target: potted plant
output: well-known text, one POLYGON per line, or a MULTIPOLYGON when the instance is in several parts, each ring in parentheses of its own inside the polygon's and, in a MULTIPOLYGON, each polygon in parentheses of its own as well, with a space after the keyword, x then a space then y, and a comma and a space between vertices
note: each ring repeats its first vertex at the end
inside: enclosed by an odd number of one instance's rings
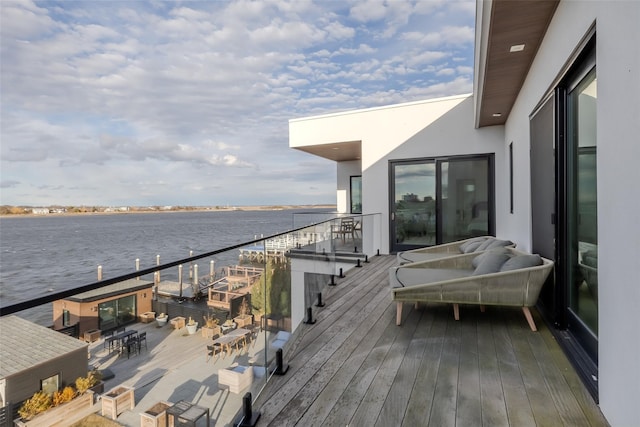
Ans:
POLYGON ((166 313, 162 312, 156 318, 159 328, 160 327, 164 326, 167 322, 168 320, 168 316, 166 313))
POLYGON ((238 309, 238 316, 234 318, 234 322, 238 325, 236 326, 240 328, 249 325, 253 323, 253 317, 250 310, 248 302, 246 297, 243 297, 242 301, 238 309))
POLYGON ((195 334, 196 330, 197 330, 198 322, 194 321, 190 315, 189 320, 186 325, 187 330, 189 335, 195 334))
POLYGON ((94 392, 99 394, 103 393, 104 389, 104 384, 102 381, 102 373, 94 368, 93 370, 89 371, 86 377, 80 377, 75 380, 75 385, 78 392, 80 394, 84 393, 86 390, 90 390, 94 392))
POLYGON ((203 316, 204 324, 201 329, 202 333, 202 336, 206 338, 210 338, 221 334, 221 330, 219 324, 218 326, 219 320, 214 316, 210 314, 203 316))

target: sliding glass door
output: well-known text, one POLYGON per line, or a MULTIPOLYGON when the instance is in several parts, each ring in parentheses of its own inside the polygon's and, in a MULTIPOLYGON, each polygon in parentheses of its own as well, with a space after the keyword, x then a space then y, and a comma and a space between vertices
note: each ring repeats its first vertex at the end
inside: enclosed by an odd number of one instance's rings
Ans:
POLYGON ((421 160, 419 161, 396 162, 391 164, 392 174, 392 199, 391 226, 392 240, 394 248, 412 248, 433 245, 436 241, 436 177, 435 160, 421 160))
POLYGON ((394 252, 443 243, 480 235, 494 234, 493 187, 493 155, 483 155, 396 161, 390 162, 391 202, 390 222, 391 238, 391 250, 394 252))
POLYGON ((567 93, 567 199, 568 263, 570 267, 568 271, 569 295, 568 307, 569 311, 569 328, 582 337, 583 341, 593 354, 597 353, 598 313, 598 256, 597 203, 596 119, 597 81, 594 68, 567 93))

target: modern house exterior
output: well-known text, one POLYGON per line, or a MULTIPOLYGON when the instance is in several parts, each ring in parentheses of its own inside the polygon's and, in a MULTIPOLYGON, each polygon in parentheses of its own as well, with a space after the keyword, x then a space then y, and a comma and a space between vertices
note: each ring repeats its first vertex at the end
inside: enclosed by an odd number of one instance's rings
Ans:
POLYGON ((640 72, 640 2, 634 1, 494 1, 477 2, 474 89, 472 94, 289 120, 290 146, 337 162, 337 203, 340 213, 381 214, 381 252, 386 254, 487 233, 512 240, 520 249, 536 253, 555 261, 555 272, 546 283, 537 306, 611 425, 636 425, 640 416, 640 370, 636 369, 640 351, 640 322, 634 312, 640 301, 640 290, 635 265, 640 257, 639 196, 640 72))

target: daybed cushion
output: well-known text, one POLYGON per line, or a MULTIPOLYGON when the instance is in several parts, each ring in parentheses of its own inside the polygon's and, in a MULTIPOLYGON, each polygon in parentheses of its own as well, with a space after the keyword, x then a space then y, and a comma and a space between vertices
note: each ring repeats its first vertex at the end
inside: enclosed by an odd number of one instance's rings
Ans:
POLYGON ((470 275, 471 271, 462 269, 442 269, 420 268, 411 268, 402 267, 398 268, 391 268, 389 280, 392 288, 398 288, 408 286, 412 286, 420 284, 432 283, 466 277, 470 275))
POLYGON ((499 272, 502 266, 510 257, 508 254, 497 252, 487 252, 482 258, 478 265, 474 270, 473 275, 479 275, 490 274, 499 272))
POLYGON ((531 267, 538 266, 543 264, 541 257, 537 254, 527 254, 521 255, 514 256, 509 259, 501 266, 500 271, 508 271, 531 267))

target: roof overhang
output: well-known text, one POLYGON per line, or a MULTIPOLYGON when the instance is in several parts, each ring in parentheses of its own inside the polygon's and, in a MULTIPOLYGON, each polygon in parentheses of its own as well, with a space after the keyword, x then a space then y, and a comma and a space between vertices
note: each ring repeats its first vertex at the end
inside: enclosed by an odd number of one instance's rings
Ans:
POLYGON ((480 127, 504 124, 508 117, 559 2, 559 0, 479 0, 477 4, 476 19, 475 66, 474 80, 475 126, 480 127))
POLYGON ((293 148, 331 160, 338 162, 344 161, 359 160, 361 159, 361 141, 349 141, 345 142, 340 142, 314 145, 302 146, 293 147, 293 148))

